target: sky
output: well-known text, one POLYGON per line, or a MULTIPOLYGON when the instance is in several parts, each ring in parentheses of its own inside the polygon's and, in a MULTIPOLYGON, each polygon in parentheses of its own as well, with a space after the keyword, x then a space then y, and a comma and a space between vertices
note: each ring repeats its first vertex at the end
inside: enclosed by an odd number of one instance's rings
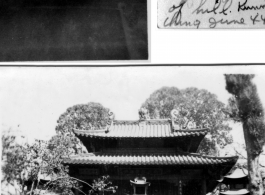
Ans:
MULTIPOLYGON (((170 87, 172 86, 182 89, 189 87, 196 87, 200 89, 205 89, 217 95, 219 100, 226 103, 230 95, 225 88, 224 73, 249 73, 256 74, 254 81, 256 83, 260 97, 265 106, 265 91, 263 85, 265 82, 265 67, 259 66, 251 66, 195 67, 161 66, 152 67, 49 67, 0 67, 0 118, 2 131, 9 129, 17 129, 25 134, 31 139, 49 139, 55 132, 56 122, 61 114, 65 112, 67 108, 77 104, 85 104, 89 102, 97 102, 113 111, 117 120, 138 120, 138 110, 144 101, 156 90, 166 86, 170 87)), ((243 137, 241 125, 236 124, 232 124, 233 129, 232 134, 237 141, 242 141, 243 137)))

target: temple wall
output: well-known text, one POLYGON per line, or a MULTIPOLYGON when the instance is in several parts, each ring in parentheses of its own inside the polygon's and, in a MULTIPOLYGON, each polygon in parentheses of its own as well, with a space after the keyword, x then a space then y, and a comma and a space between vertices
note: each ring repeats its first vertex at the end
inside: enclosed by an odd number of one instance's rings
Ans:
MULTIPOLYGON (((132 167, 126 166, 89 166, 76 166, 71 173, 75 173, 74 176, 78 178, 86 181, 90 183, 95 179, 101 176, 105 175, 109 175, 112 182, 114 186, 118 186, 117 195, 133 194, 133 188, 130 183, 130 180, 134 181, 135 177, 146 177, 147 181, 152 184, 148 187, 148 195, 205 195, 207 190, 205 172, 203 167, 199 168, 188 168, 173 166, 136 166, 132 167)), ((84 189, 89 191, 89 188, 84 189)))

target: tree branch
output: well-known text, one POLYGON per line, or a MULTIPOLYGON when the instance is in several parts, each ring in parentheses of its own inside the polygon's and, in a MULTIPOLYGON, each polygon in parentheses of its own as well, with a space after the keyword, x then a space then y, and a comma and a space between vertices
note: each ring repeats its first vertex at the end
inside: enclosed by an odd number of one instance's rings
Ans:
POLYGON ((85 193, 81 190, 77 188, 74 187, 72 187, 85 195, 88 195, 85 193))
POLYGON ((96 190, 92 187, 94 186, 92 186, 86 182, 73 177, 69 177, 71 176, 67 177, 59 177, 55 179, 50 181, 46 184, 44 185, 47 186, 48 186, 53 182, 60 179, 70 178, 78 181, 87 185, 93 189, 94 190, 96 190))
POLYGON ((243 159, 248 159, 240 153, 234 148, 234 152, 235 151, 237 155, 241 156, 243 159))

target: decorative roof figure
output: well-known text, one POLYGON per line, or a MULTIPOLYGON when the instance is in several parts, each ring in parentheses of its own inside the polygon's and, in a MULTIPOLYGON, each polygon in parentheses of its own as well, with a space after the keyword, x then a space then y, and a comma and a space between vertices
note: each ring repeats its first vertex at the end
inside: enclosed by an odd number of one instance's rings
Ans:
POLYGON ((107 124, 106 131, 106 133, 109 132, 110 127, 113 125, 113 122, 115 118, 115 116, 113 112, 109 111, 108 115, 109 117, 107 124))
POLYGON ((154 114, 154 119, 160 119, 160 114, 158 109, 156 107, 154 114))
POLYGON ((190 112, 182 106, 180 106, 180 107, 171 111, 171 115, 172 125, 175 130, 190 129, 196 129, 196 123, 195 123, 193 118, 190 116, 190 112))
POLYGON ((150 119, 149 112, 146 108, 140 108, 138 114, 139 112, 139 120, 141 121, 142 120, 146 120, 150 119))
POLYGON ((111 125, 111 122, 112 124, 115 118, 115 116, 113 112, 109 111, 108 115, 109 117, 108 124, 111 125))

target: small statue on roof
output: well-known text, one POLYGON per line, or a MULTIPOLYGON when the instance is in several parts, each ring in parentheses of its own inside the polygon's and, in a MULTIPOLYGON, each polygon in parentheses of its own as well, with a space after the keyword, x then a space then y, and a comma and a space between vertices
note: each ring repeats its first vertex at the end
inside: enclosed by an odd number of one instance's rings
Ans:
POLYGON ((113 124, 113 122, 115 118, 115 116, 113 112, 109 111, 108 114, 108 120, 106 129, 106 133, 108 133, 110 129, 110 128, 113 124))
POLYGON ((183 107, 185 106, 179 105, 181 106, 177 108, 172 110, 171 112, 171 116, 172 124, 176 130, 187 129, 195 129, 196 127, 195 121, 194 120, 191 116, 189 111, 188 110, 183 107))
POLYGON ((114 113, 110 111, 108 113, 108 120, 109 118, 108 122, 109 124, 114 121, 115 117, 114 113))
POLYGON ((146 108, 142 107, 141 109, 140 107, 138 114, 139 112, 139 120, 146 120, 150 119, 149 112, 146 108))

